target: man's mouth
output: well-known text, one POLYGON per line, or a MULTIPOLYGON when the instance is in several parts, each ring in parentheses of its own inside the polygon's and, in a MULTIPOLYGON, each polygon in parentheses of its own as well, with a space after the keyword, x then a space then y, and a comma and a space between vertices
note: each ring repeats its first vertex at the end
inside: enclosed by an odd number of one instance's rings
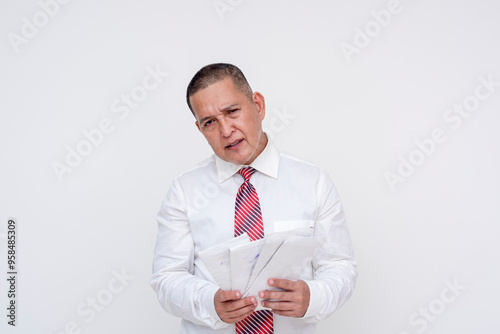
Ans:
POLYGON ((241 139, 225 147, 228 148, 232 148, 236 146, 242 142, 244 140, 242 139, 241 139))

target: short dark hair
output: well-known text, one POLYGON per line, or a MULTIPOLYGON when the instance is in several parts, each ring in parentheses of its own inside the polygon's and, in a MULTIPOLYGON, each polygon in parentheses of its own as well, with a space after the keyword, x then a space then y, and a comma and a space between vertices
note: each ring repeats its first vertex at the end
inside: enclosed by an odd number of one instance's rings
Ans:
POLYGON ((214 64, 206 65, 197 72, 191 80, 187 88, 186 98, 188 106, 193 114, 194 116, 195 114, 190 102, 190 97, 198 91, 207 87, 227 77, 231 78, 234 85, 237 89, 247 96, 247 97, 251 102, 253 92, 244 75, 240 69, 232 64, 222 63, 216 63, 214 64))

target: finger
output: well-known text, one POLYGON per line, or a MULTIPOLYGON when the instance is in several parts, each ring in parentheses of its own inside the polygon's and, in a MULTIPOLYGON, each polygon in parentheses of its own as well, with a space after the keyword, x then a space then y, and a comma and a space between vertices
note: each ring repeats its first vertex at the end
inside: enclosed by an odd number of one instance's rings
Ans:
POLYGON ((259 292, 259 297, 263 299, 267 299, 283 301, 291 301, 293 296, 294 295, 290 292, 286 291, 273 291, 265 290, 259 292))
POLYGON ((294 317, 299 318, 304 316, 308 308, 301 307, 295 303, 289 302, 275 302, 263 301, 262 304, 263 306, 271 309, 273 313, 279 315, 289 317, 294 317))
POLYGON ((257 305, 257 301, 255 297, 248 297, 243 299, 231 301, 227 301, 219 304, 216 308, 221 313, 227 317, 235 318, 240 316, 244 313, 246 309, 252 308, 254 309, 257 305))
POLYGON ((233 324, 243 320, 249 316, 254 312, 254 308, 247 310, 247 312, 240 314, 242 315, 236 316, 229 316, 223 321, 230 324, 233 324))
POLYGON ((250 307, 255 307, 258 305, 257 301, 255 297, 247 297, 242 299, 231 301, 226 302, 228 311, 235 311, 243 308, 250 307))
POLYGON ((270 286, 279 288, 290 291, 295 289, 297 286, 297 282, 285 279, 279 279, 271 278, 267 281, 270 286))
POLYGON ((285 301, 273 301, 263 300, 262 302, 261 300, 261 305, 265 307, 270 308, 274 311, 293 311, 294 309, 294 303, 285 301))
POLYGON ((227 317, 230 321, 231 322, 237 322, 244 319, 245 318, 251 314, 255 309, 257 305, 256 300, 255 303, 252 303, 243 307, 235 309, 231 311, 227 312, 227 317))
POLYGON ((241 320, 245 318, 254 311, 257 305, 257 301, 256 301, 255 297, 249 297, 241 300, 232 301, 224 302, 223 308, 219 314, 222 320, 228 323, 233 323, 241 320))
POLYGON ((241 297, 241 293, 238 291, 229 291, 219 290, 216 294, 217 301, 221 303, 233 300, 236 300, 240 298, 241 297))

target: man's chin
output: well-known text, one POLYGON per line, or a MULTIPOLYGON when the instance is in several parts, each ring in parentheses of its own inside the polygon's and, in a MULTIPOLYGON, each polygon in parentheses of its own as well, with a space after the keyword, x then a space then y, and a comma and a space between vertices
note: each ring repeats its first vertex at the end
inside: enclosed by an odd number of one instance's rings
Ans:
POLYGON ((227 154, 223 157, 219 156, 222 160, 239 165, 248 165, 251 158, 251 156, 240 155, 232 154, 227 154))

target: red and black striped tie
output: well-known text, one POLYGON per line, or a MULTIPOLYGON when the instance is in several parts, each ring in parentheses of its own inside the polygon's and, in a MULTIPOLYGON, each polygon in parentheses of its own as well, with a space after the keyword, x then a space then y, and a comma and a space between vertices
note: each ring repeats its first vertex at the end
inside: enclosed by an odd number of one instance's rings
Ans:
MULTIPOLYGON (((264 232, 262 216, 259 201, 256 190, 249 181, 251 176, 255 173, 255 169, 251 167, 244 167, 237 172, 244 177, 244 182, 239 189, 236 197, 235 216, 235 237, 245 232, 248 234, 251 241, 257 240, 264 237, 264 232)), ((262 310, 254 312, 242 321, 236 323, 236 334, 251 334, 255 333, 262 334, 273 334, 273 315, 271 311, 267 310, 262 310)))

